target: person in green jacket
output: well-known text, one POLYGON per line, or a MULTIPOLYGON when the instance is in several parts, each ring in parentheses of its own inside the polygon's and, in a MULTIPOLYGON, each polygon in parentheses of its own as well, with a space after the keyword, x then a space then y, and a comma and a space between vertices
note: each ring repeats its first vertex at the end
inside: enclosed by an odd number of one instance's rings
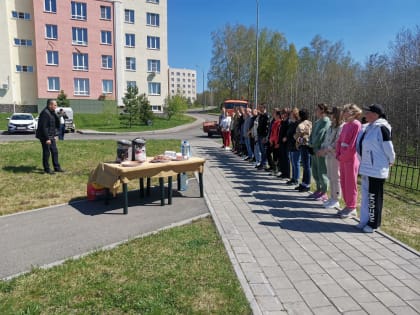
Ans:
POLYGON ((317 200, 326 201, 328 198, 327 194, 328 186, 328 180, 326 164, 325 157, 317 155, 317 151, 321 150, 321 146, 325 139, 328 130, 331 124, 329 117, 327 116, 328 112, 328 106, 324 103, 317 104, 315 111, 317 119, 314 124, 313 129, 309 141, 309 145, 312 149, 313 153, 312 160, 312 175, 316 183, 316 191, 308 197, 313 198, 317 200))

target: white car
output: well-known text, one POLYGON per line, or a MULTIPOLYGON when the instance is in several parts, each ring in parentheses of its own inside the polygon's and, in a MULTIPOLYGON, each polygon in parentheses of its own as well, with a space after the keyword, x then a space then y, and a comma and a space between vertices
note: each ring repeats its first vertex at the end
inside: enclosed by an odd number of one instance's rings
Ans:
POLYGON ((28 113, 14 113, 11 117, 7 118, 9 120, 8 125, 8 133, 24 132, 28 132, 35 133, 37 128, 37 122, 34 118, 32 114, 28 113))

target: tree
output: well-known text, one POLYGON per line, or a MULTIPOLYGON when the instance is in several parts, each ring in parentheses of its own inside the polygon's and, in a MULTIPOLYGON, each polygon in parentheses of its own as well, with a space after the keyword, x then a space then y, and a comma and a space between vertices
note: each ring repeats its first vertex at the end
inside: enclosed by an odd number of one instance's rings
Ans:
POLYGON ((165 105, 164 110, 169 120, 175 115, 185 111, 188 107, 188 102, 186 98, 180 95, 176 95, 165 99, 165 105))
POLYGON ((139 109, 138 86, 129 86, 123 98, 123 102, 125 106, 123 112, 120 116, 120 123, 131 128, 132 126, 140 121, 139 116, 139 109))
POLYGON ((139 119, 145 124, 146 124, 153 119, 153 113, 151 109, 150 103, 146 96, 146 94, 141 94, 143 95, 138 96, 139 108, 139 119))
POLYGON ((57 97, 57 106, 60 107, 70 107, 70 102, 67 98, 67 96, 62 89, 60 92, 57 97))

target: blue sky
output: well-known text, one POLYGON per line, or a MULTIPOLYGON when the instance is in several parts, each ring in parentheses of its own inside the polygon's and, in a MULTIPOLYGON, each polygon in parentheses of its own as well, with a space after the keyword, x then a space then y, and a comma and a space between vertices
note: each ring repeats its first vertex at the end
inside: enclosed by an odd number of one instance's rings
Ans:
MULTIPOLYGON (((346 50, 350 52, 353 59, 363 63, 368 56, 373 53, 387 53, 390 41, 394 40, 397 33, 404 28, 413 29, 416 25, 420 25, 420 0, 285 0, 259 0, 259 29, 265 28, 283 33, 289 43, 294 43, 298 49, 308 45, 315 35, 319 35, 323 38, 332 42, 342 41, 346 50)), ((170 67, 196 69, 198 80, 198 92, 202 92, 202 72, 208 73, 212 54, 211 33, 224 28, 227 23, 232 25, 241 24, 247 26, 256 26, 256 0, 168 0, 168 31, 169 63, 170 67)))

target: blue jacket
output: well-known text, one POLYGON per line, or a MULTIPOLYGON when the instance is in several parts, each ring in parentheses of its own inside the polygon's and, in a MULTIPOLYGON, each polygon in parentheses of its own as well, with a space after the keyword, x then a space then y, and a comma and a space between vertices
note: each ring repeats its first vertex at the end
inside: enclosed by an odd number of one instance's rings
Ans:
POLYGON ((395 154, 392 141, 391 140, 391 127, 386 119, 380 118, 377 121, 364 125, 361 131, 359 132, 357 140, 357 149, 360 161, 359 174, 376 178, 387 178, 389 175, 389 170, 390 164, 393 164, 395 159, 395 154))

